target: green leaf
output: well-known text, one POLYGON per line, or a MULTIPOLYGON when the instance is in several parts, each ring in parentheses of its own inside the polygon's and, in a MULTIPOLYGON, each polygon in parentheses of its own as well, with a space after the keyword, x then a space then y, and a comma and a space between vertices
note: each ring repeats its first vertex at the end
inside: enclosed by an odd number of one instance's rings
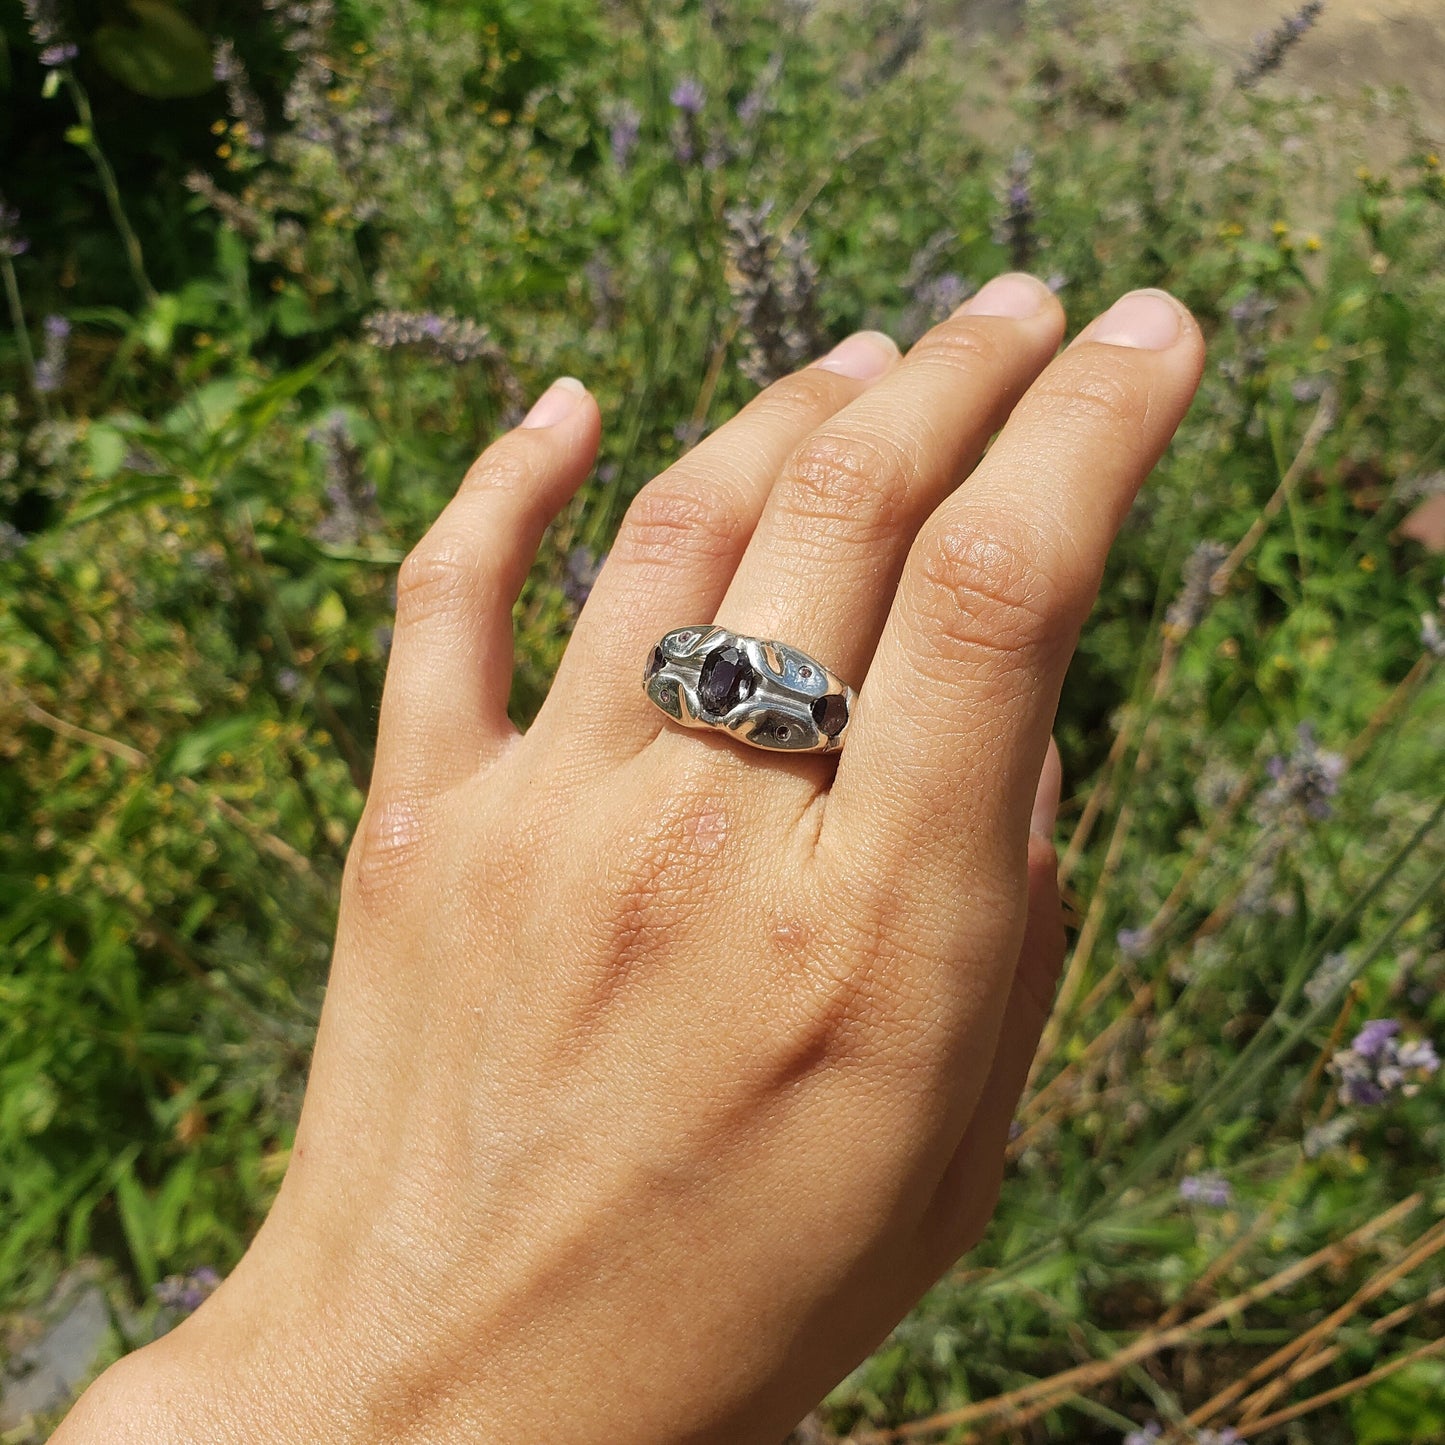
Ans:
POLYGON ((1404 1445, 1415 1442, 1438 1441, 1445 1437, 1445 1360, 1423 1359, 1403 1368, 1355 1397, 1352 1408, 1356 1445, 1404 1445))
POLYGON ((90 466, 95 477, 101 480, 109 480, 119 472, 124 462, 128 445, 125 435, 115 427, 103 422, 97 422, 90 426, 86 439, 90 457, 90 466))
POLYGON ((215 720, 185 734, 172 748, 162 770, 172 776, 188 776, 202 771, 209 766, 223 753, 236 750, 250 741, 265 719, 254 715, 243 715, 215 720))
POLYGON ((338 632, 346 625, 347 615, 344 603, 338 594, 332 590, 328 590, 321 599, 313 616, 313 626, 317 632, 324 635, 338 632))
POLYGON ((127 1161, 122 1169, 116 1171, 114 1192, 121 1225, 136 1272, 145 1287, 151 1289, 160 1280, 153 1240, 153 1212, 150 1201, 135 1175, 133 1161, 127 1161))
POLYGON ((185 493, 175 477, 160 477, 124 472, 119 480, 78 502, 63 524, 66 528, 73 528, 93 521, 114 512, 148 504, 178 501, 185 493))
POLYGON ((205 35, 181 12, 165 0, 127 0, 134 21, 129 24, 103 24, 92 34, 91 49, 104 69, 135 93, 159 100, 200 95, 214 86, 211 46, 205 35))

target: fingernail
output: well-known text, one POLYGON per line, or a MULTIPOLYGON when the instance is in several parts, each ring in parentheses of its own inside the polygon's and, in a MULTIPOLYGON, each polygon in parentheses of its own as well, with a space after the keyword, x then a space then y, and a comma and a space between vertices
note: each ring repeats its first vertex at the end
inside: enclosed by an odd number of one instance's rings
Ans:
POLYGON ((861 380, 871 380, 883 374, 899 356, 898 348, 888 335, 875 331, 862 331, 849 336, 824 357, 815 363, 816 367, 861 380))
POLYGON ((1165 291, 1149 288, 1131 292, 1117 300, 1110 309, 1091 323, 1081 334, 1081 339, 1132 348, 1162 350, 1174 344, 1181 334, 1181 317, 1178 305, 1165 291))
POLYGON ((955 314, 1006 317, 1021 319, 1036 315, 1041 309, 1050 290, 1041 282, 1025 273, 1008 273, 992 279, 962 305, 955 314))
POLYGON ((1052 842, 1062 786, 1062 765, 1056 744, 1051 740, 1040 773, 1032 809, 1030 826, 1031 832, 1052 842))
POLYGON ((1030 829, 1033 834, 1041 838, 1053 840, 1059 800, 1059 791, 1057 786, 1041 788, 1035 798, 1031 816, 1030 829))
POLYGON ((522 428, 535 429, 549 427, 561 421, 573 411, 586 393, 586 388, 582 382, 570 376, 565 376, 558 379, 539 397, 520 424, 522 428))

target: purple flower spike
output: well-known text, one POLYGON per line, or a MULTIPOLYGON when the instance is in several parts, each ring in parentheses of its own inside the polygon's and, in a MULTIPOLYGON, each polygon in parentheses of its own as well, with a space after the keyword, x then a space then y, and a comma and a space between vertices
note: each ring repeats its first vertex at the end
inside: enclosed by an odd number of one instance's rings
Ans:
POLYGON ((625 169, 640 136, 641 115, 635 106, 624 99, 617 107, 612 117, 609 135, 609 145, 614 162, 619 169, 625 169))
POLYGON ((1400 1032, 1400 1023, 1393 1019, 1375 1019, 1367 1022, 1356 1035, 1352 1044, 1353 1050, 1363 1058, 1373 1060, 1378 1058, 1390 1043, 1400 1032))
POLYGON ((695 77, 687 76, 680 80, 673 88, 669 96, 673 106, 686 114, 695 115, 701 111, 705 103, 706 93, 695 77))

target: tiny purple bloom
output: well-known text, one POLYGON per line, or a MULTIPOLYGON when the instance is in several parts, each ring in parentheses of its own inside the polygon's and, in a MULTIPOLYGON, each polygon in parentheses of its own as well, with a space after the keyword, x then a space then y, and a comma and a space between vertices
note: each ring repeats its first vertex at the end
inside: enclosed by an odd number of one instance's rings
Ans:
POLYGON ((1181 1180, 1178 1189, 1179 1197, 1185 1202, 1201 1204, 1211 1208, 1224 1209, 1231 1203, 1233 1195, 1232 1187, 1223 1176, 1215 1172, 1188 1176, 1181 1180))
POLYGON ((675 85, 670 94, 671 103, 679 110, 690 115, 696 115, 702 110, 706 99, 705 91, 695 77, 686 76, 675 85))
POLYGON ((1377 1059, 1400 1031, 1400 1023, 1393 1019, 1378 1019, 1369 1021, 1359 1030, 1352 1043, 1353 1050, 1363 1058, 1371 1060, 1377 1059))

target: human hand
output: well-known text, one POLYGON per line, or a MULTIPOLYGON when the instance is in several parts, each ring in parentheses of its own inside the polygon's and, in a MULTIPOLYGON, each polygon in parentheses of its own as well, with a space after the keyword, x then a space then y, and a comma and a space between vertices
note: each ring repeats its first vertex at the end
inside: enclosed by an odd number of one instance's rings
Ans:
POLYGON ((490 447, 403 568, 373 786, 346 872, 332 975, 292 1162, 272 1214, 230 1280, 187 1323, 101 1377, 56 1440, 258 1442, 756 1442, 771 1445, 873 1347, 983 1228, 996 1199, 1008 1126, 1038 1038, 1063 949, 1050 834, 1059 776, 1048 738, 1061 682, 1121 518, 1188 407, 1204 362, 1198 326, 1163 293, 1125 300, 1056 358, 1064 313, 1035 279, 996 280, 901 359, 870 333, 771 388, 640 493, 624 523, 534 727, 518 737, 507 720, 514 601, 545 525, 590 471, 601 425, 594 401, 574 384, 553 388, 525 423, 490 447), (861 689, 841 756, 764 754, 670 724, 641 693, 642 662, 668 628, 709 620, 799 646, 861 689))

